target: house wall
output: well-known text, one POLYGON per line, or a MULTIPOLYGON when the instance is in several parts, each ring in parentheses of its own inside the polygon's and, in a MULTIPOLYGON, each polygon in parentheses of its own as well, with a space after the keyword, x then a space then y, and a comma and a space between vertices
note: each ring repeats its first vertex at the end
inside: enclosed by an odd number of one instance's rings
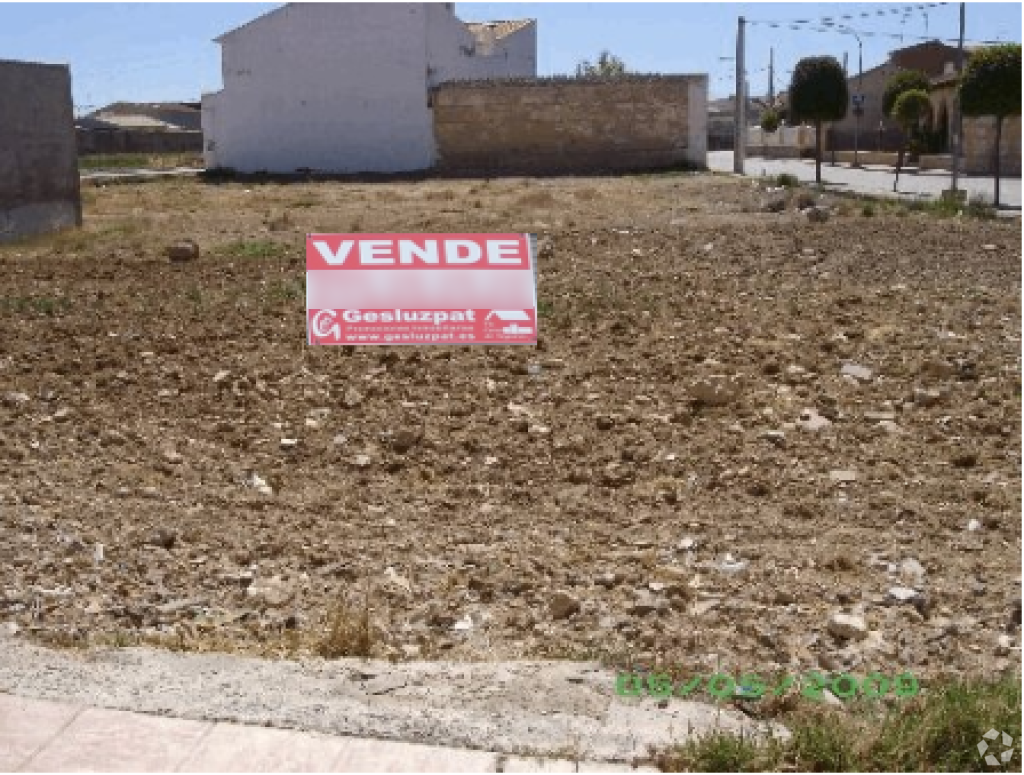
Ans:
POLYGON ((0 61, 0 241, 53 231, 81 224, 81 205, 69 70, 67 66, 4 61, 0 61))
POLYGON ((288 5, 221 37, 223 90, 203 97, 204 156, 208 168, 231 168, 241 172, 291 173, 304 169, 335 173, 416 171, 433 166, 435 151, 428 87, 443 80, 487 78, 505 75, 533 75, 536 71, 536 30, 533 24, 496 42, 492 50, 481 51, 473 35, 453 14, 449 3, 341 3, 288 5))
POLYGON ((443 171, 456 172, 543 173, 655 168, 684 164, 705 168, 707 152, 707 79, 706 75, 623 78, 601 81, 564 79, 442 84, 433 91, 434 125, 438 146, 438 166, 443 171))
POLYGON ((291 173, 303 168, 329 172, 390 172, 428 168, 433 163, 434 151, 426 89, 426 46, 427 6, 408 3, 335 3, 287 5, 221 38, 223 91, 202 97, 206 166, 230 168, 243 172, 291 173))

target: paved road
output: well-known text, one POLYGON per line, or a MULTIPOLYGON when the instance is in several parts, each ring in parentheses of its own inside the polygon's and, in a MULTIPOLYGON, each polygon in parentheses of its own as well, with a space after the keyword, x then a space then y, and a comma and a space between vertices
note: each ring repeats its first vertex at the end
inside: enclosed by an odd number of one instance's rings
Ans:
MULTIPOLYGON (((937 198, 950 184, 949 172, 929 171, 900 175, 898 193, 894 194, 892 188, 894 177, 893 168, 885 166, 870 166, 858 170, 839 164, 833 167, 827 161, 822 163, 822 179, 825 184, 838 190, 844 190, 879 196, 895 197, 900 199, 937 198)), ((802 181, 814 182, 815 166, 813 160, 771 160, 753 156, 746 160, 745 171, 748 176, 775 175, 786 173, 795 175, 802 181)), ((991 177, 960 176, 960 187, 968 192, 970 196, 981 196, 991 203, 993 197, 995 180, 991 177)), ((1001 179, 1001 199, 1003 205, 1021 208, 1021 178, 1001 179)), ((733 172, 733 151, 708 152, 708 168, 717 171, 733 172)))

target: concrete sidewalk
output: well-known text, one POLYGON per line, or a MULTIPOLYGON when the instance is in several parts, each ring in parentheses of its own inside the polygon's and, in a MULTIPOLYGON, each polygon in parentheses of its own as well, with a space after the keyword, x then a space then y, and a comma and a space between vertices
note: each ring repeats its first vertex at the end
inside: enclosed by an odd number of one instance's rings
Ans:
MULTIPOLYGON (((899 179, 898 192, 893 192, 894 171, 891 167, 866 166, 857 169, 845 164, 831 165, 826 157, 822 164, 822 178, 824 186, 836 190, 905 200, 938 198, 951 182, 949 172, 933 170, 902 172, 899 179)), ((750 177, 773 176, 784 173, 795 175, 802 182, 813 182, 815 177, 815 165, 813 160, 803 159, 778 160, 750 157, 745 162, 745 174, 750 177)), ((981 176, 961 176, 959 186, 972 197, 981 197, 991 203, 994 191, 994 178, 981 176)), ((1021 205, 1021 178, 1003 177, 1001 181, 1001 201, 1004 206, 1018 209, 1021 205)), ((716 151, 708 153, 708 169, 721 172, 733 172, 733 151, 716 151)))
POLYGON ((0 772, 475 772, 655 772, 649 768, 634 771, 623 765, 544 758, 533 759, 485 752, 353 737, 346 737, 221 722, 187 720, 0 694, 0 772))

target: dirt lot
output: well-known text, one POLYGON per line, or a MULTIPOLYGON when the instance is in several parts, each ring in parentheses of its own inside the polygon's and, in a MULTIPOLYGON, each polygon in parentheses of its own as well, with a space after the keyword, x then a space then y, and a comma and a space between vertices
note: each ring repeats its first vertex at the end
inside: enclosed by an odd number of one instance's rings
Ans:
POLYGON ((268 184, 175 180, 87 189, 83 231, 0 249, 0 632, 57 644, 149 642, 190 649, 447 658, 600 657, 615 665, 659 659, 692 671, 832 671, 975 675, 1019 669, 1021 542, 1021 220, 950 219, 837 200, 826 223, 813 223, 795 210, 761 212, 768 195, 749 180, 680 174, 597 179, 268 184), (541 345, 535 348, 311 348, 304 345, 304 233, 355 231, 529 231, 540 236, 541 345), (191 263, 170 263, 163 251, 180 237, 197 240, 202 256, 191 263))

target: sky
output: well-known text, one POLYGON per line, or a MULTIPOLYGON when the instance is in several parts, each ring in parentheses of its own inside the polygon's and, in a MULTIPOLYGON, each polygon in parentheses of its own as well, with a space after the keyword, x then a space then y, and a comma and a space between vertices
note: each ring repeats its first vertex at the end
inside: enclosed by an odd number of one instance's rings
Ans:
MULTIPOLYGON (((841 61, 846 53, 851 74, 858 68, 858 34, 861 40, 864 71, 885 61, 890 50, 936 37, 954 42, 958 32, 959 3, 769 3, 684 2, 456 3, 456 14, 465 21, 529 18, 538 19, 538 74, 571 74, 582 59, 595 59, 605 48, 623 60, 631 71, 666 73, 708 73, 712 97, 726 96, 734 92, 737 17, 748 18, 746 55, 750 94, 759 95, 769 91, 769 59, 774 48, 775 91, 785 90, 794 64, 804 56, 831 54, 841 61), (853 32, 837 33, 836 25, 846 25, 853 32), (793 19, 808 22, 791 29, 793 19)), ((220 50, 212 38, 280 5, 276 3, 16 3, 0 2, 0 58, 70 64, 77 115, 116 101, 193 101, 220 88, 220 50)), ((1021 41, 1021 3, 968 2, 966 8, 967 41, 1021 41)))

